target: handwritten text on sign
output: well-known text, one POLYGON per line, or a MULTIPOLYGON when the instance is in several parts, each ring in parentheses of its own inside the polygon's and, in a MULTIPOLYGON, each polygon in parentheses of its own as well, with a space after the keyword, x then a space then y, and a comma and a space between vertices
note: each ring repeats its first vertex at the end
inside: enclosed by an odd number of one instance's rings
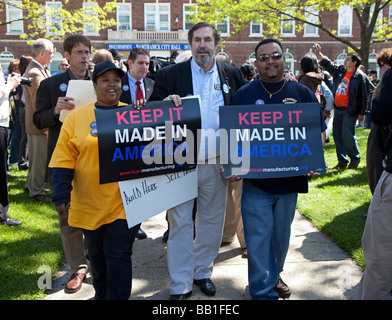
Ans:
POLYGON ((149 177, 119 182, 120 190, 129 228, 142 222, 166 210, 197 197, 197 169, 183 171, 149 177))

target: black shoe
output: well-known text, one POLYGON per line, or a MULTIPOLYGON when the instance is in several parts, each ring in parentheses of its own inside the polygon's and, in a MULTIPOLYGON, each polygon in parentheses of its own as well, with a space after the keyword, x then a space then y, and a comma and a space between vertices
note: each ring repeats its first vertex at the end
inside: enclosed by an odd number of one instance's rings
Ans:
POLYGON ((35 195, 37 196, 33 196, 33 200, 34 199, 37 201, 45 203, 50 203, 52 202, 51 198, 49 198, 44 195, 35 195))
POLYGON ((9 226, 18 226, 22 224, 22 222, 11 218, 7 218, 6 220, 2 221, 1 220, 1 224, 5 224, 9 226))
POLYGON ((147 237, 147 235, 140 227, 136 235, 136 238, 140 240, 148 238, 147 237))
POLYGON ((169 300, 184 300, 191 296, 192 295, 192 291, 190 291, 190 292, 182 294, 174 294, 170 295, 169 300))
POLYGON ((214 285, 211 280, 207 278, 207 279, 194 280, 194 284, 200 287, 200 290, 205 294, 209 296, 214 296, 216 292, 215 286, 214 285))

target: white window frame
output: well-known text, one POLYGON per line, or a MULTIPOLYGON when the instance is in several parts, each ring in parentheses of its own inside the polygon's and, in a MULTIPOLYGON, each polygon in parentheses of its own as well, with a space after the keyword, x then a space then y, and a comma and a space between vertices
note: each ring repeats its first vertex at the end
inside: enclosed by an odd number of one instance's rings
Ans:
POLYGON ((256 60, 256 56, 255 52, 253 52, 249 55, 248 62, 254 64, 256 60))
POLYGON ((163 32, 172 30, 171 29, 171 8, 170 3, 146 3, 144 4, 145 20, 145 31, 163 31, 163 32), (162 15, 166 15, 168 20, 167 23, 167 30, 166 28, 162 28, 162 15), (149 23, 148 22, 148 18, 147 20, 148 15, 154 16, 154 23, 153 25, 149 23), (161 11, 161 9, 167 7, 167 11, 161 11), (154 7, 154 11, 152 10, 148 10, 148 8, 151 8, 154 7))
MULTIPOLYGON (((13 19, 19 19, 23 18, 23 10, 12 5, 7 3, 6 6, 6 17, 7 21, 9 21, 13 19)), ((19 35, 24 33, 24 27, 23 20, 19 21, 16 21, 9 24, 7 24, 7 34, 19 35)), ((22 1, 14 1, 12 2, 16 5, 22 5, 22 1)))
MULTIPOLYGON (((282 19, 281 24, 281 36, 284 37, 295 37, 295 20, 283 21, 282 19), (284 28, 285 24, 287 26, 291 26, 291 32, 284 32, 284 28)), ((283 19, 285 15, 283 13, 282 18, 283 19)))
MULTIPOLYGON (((94 7, 99 4, 96 2, 83 2, 83 6, 84 14, 90 14, 92 17, 95 13, 88 7, 94 7)), ((85 26, 84 24, 84 33, 85 35, 94 36, 99 36, 99 30, 97 30, 93 25, 89 26, 91 25, 85 26)), ((98 16, 96 13, 96 18, 98 18, 98 16)))
POLYGON ((336 64, 337 65, 343 65, 345 58, 346 60, 347 54, 348 53, 342 52, 344 53, 340 53, 337 57, 335 62, 336 64))
POLYGON ((62 8, 62 2, 58 1, 47 1, 46 4, 47 11, 46 12, 46 31, 48 35, 57 35, 61 34, 60 30, 62 30, 62 19, 57 18, 53 16, 50 12, 53 6, 55 11, 58 8, 62 8), (51 30, 50 30, 52 26, 56 24, 60 24, 60 28, 59 32, 55 32, 51 30))
MULTIPOLYGON (((382 26, 383 16, 383 10, 380 10, 378 15, 374 30, 373 31, 373 36, 375 36, 377 32, 377 28, 380 28, 382 26)), ((372 5, 370 9, 370 15, 373 15, 374 11, 375 5, 372 5)))
POLYGON ((131 31, 132 29, 132 4, 130 3, 117 3, 118 6, 116 14, 116 20, 119 25, 117 27, 117 31, 131 31), (120 17, 122 16, 126 17, 128 14, 128 21, 122 26, 120 21, 120 17), (124 26, 129 26, 129 28, 124 28, 124 26))
POLYGON ((369 54, 368 65, 368 72, 372 70, 375 70, 377 73, 378 78, 379 76, 379 67, 377 63, 377 53, 372 52, 372 53, 369 54))
POLYGON ((186 24, 187 18, 189 15, 193 14, 193 11, 190 10, 191 5, 196 7, 196 15, 197 13, 197 4, 188 3, 184 3, 186 4, 183 4, 183 30, 185 31, 189 31, 190 29, 191 28, 187 28, 186 24))
MULTIPOLYGON (((319 10, 315 9, 315 6, 309 6, 305 8, 305 18, 306 20, 316 24, 319 22, 318 18, 319 10)), ((305 24, 304 27, 304 37, 319 37, 318 28, 308 24, 305 24), (314 31, 312 32, 308 29, 310 28, 314 28, 314 31)))
POLYGON ((294 73, 294 66, 295 62, 294 55, 290 52, 286 51, 288 52, 284 52, 283 54, 285 57, 285 72, 289 72, 294 73))
POLYGON ((1 52, 0 55, 0 62, 2 65, 3 71, 7 70, 9 65, 11 61, 11 60, 15 58, 13 54, 9 51, 8 52, 6 47, 6 51, 1 52))
POLYGON ((391 25, 392 23, 392 5, 389 5, 388 18, 388 24, 391 25))
POLYGON ((261 22, 255 21, 251 21, 250 26, 250 32, 249 37, 262 37, 263 35, 263 26, 261 22), (260 27, 260 31, 258 32, 253 32, 253 27, 254 25, 258 25, 260 27))
POLYGON ((230 21, 228 17, 227 19, 226 19, 219 23, 216 23, 216 27, 221 37, 229 37, 230 35, 230 21), (222 32, 222 27, 225 28, 227 28, 226 32, 222 32))
POLYGON ((348 5, 343 5, 339 7, 338 12, 338 36, 345 37, 352 37, 353 21, 353 10, 352 6, 348 5), (349 33, 342 33, 342 30, 344 26, 345 28, 343 29, 349 28, 349 33))

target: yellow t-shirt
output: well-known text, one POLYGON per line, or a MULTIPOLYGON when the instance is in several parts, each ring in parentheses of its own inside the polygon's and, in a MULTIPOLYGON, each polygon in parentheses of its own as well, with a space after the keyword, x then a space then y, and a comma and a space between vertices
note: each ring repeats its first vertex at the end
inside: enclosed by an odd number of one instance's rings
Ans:
MULTIPOLYGON (((99 184, 99 165, 98 136, 91 134, 93 125, 90 125, 95 122, 94 104, 79 107, 70 112, 64 122, 53 154, 49 166, 52 167, 74 169, 74 178, 72 183, 73 189, 71 193, 71 201, 68 222, 70 226, 91 230, 95 230, 101 226, 112 222, 118 219, 126 219, 125 213, 118 184, 117 182, 104 184, 99 184)), ((126 105, 121 103, 118 105, 126 105)))

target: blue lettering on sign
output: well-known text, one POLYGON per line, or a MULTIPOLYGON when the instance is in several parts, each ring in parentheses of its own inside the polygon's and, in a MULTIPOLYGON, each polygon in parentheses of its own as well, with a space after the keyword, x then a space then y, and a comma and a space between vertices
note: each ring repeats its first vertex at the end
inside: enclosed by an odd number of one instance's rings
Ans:
POLYGON ((179 144, 175 142, 167 144, 165 142, 163 145, 159 144, 155 145, 144 145, 129 147, 122 148, 118 147, 115 149, 114 154, 112 158, 112 162, 119 161, 139 159, 148 158, 156 156, 161 156, 181 154, 184 152, 189 153, 190 149, 186 141, 185 141, 179 145, 179 144))
POLYGON ((306 155, 304 154, 312 155, 311 151, 307 143, 300 145, 294 144, 290 144, 288 145, 284 144, 260 145, 256 145, 250 146, 248 145, 243 148, 241 146, 237 146, 234 152, 234 157, 248 157, 252 158, 259 157, 284 157, 289 156, 293 157, 306 155))

